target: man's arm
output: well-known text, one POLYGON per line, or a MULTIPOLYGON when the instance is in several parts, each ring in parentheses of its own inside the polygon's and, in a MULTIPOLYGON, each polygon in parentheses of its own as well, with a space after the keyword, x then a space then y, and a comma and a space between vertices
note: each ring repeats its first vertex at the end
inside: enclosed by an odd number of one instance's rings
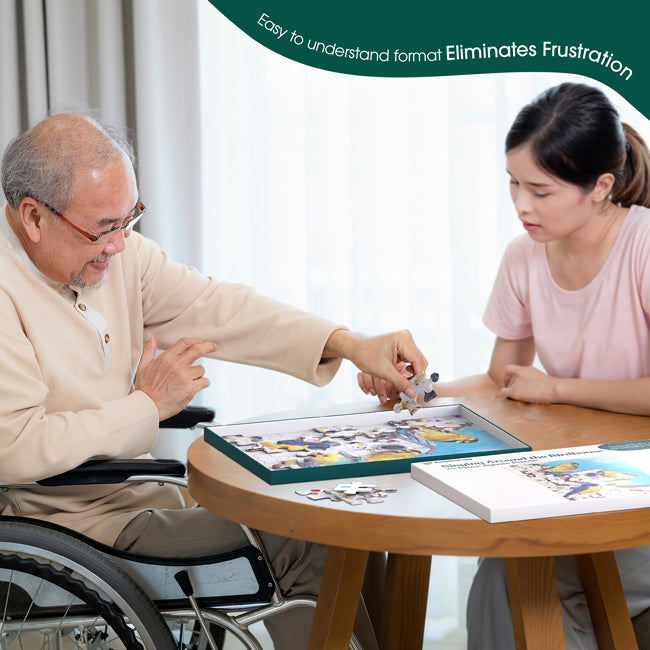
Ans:
MULTIPOLYGON (((435 389, 438 396, 443 397, 457 397, 461 395, 474 394, 487 392, 496 393, 505 386, 506 378, 506 368, 513 364, 531 365, 535 355, 534 339, 532 338, 513 341, 497 338, 495 342, 488 372, 463 378, 449 382, 436 383, 435 389)), ((361 372, 358 377, 359 386, 365 393, 378 396, 381 403, 397 398, 398 392, 384 381, 376 378, 365 372, 361 372)), ((399 368, 407 381, 414 373, 407 370, 406 364, 401 364, 399 368)))
POLYGON ((427 360, 416 345, 409 331, 405 330, 382 335, 369 337, 342 329, 338 329, 331 334, 323 351, 323 358, 340 357, 352 361, 367 378, 368 383, 376 387, 381 400, 392 388, 398 393, 403 392, 414 398, 415 392, 408 378, 426 370, 427 360))
POLYGON ((129 240, 134 250, 130 258, 131 266, 125 270, 125 277, 140 277, 142 292, 142 315, 144 328, 155 335, 159 349, 170 350, 180 339, 188 337, 217 343, 217 351, 206 354, 211 358, 269 369, 287 374, 319 386, 327 384, 335 374, 340 362, 340 356, 323 362, 322 355, 327 339, 340 325, 261 294, 250 286, 223 281, 202 275, 198 271, 172 261, 152 242, 133 233, 129 240))

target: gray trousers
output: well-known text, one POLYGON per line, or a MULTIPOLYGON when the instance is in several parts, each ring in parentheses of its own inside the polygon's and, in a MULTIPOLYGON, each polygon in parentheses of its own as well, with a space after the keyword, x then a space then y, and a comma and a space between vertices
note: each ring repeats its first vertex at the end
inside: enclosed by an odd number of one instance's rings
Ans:
MULTIPOLYGON (((481 558, 473 581, 468 600, 467 613, 468 650, 514 650, 514 636, 509 606, 504 561, 499 558, 481 558)), ((597 644, 585 596, 573 556, 556 558, 556 571, 561 602, 563 625, 567 650, 598 650, 597 644)), ((632 618, 650 606, 650 546, 617 551, 615 555, 630 614, 632 618)))
MULTIPOLYGON (((239 525, 223 519, 199 506, 182 510, 149 510, 140 514, 125 527, 116 540, 116 548, 134 553, 181 558, 224 553, 245 546, 248 542, 239 525)), ((283 537, 264 532, 259 532, 281 589, 285 596, 317 596, 326 558, 327 546, 283 537)), ((314 610, 310 607, 298 607, 268 618, 264 623, 277 650, 304 650, 307 646, 314 610)), ((362 598, 357 613, 354 631, 364 650, 378 650, 375 636, 362 598)))

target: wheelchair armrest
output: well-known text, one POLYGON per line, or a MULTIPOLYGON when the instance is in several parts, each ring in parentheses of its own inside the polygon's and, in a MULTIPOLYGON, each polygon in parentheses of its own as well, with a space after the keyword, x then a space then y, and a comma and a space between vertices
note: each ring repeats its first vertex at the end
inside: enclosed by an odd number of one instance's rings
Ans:
POLYGON ((74 469, 36 482, 40 486, 56 486, 94 484, 107 484, 122 483, 134 475, 139 475, 183 478, 185 474, 185 465, 181 462, 176 460, 156 459, 108 459, 88 461, 74 469))
POLYGON ((191 406, 187 406, 177 414, 160 422, 159 425, 160 428, 191 428, 202 422, 211 422, 215 417, 215 413, 214 409, 207 407, 191 406))
MULTIPOLYGON (((180 478, 185 477, 185 465, 181 462, 176 460, 154 459, 107 459, 88 461, 73 469, 60 474, 37 481, 38 486, 54 486, 100 484, 113 484, 122 483, 134 476, 146 476, 150 481, 153 477, 180 478)), ((215 416, 215 410, 209 407, 187 406, 174 416, 158 423, 160 428, 191 428, 202 422, 211 422, 215 416)))

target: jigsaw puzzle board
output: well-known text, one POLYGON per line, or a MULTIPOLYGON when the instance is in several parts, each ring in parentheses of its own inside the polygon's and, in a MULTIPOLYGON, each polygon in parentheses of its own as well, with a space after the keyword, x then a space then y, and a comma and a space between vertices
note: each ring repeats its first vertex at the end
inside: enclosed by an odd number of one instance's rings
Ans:
POLYGON ((506 453, 532 450, 529 446, 461 404, 424 407, 413 415, 388 411, 208 427, 204 432, 204 440, 270 484, 293 483, 316 480, 348 478, 407 472, 413 462, 506 453))

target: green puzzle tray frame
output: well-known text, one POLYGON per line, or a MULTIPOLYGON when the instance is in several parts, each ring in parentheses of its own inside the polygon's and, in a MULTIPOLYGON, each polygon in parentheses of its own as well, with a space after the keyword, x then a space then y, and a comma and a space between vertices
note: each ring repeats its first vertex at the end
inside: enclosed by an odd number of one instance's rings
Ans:
MULTIPOLYGON (((398 414, 391 411, 376 411, 365 413, 225 425, 204 429, 204 440, 270 484, 281 484, 330 479, 343 479, 385 474, 409 472, 412 462, 470 457, 532 450, 529 446, 461 404, 424 407, 411 416, 406 410, 398 414), (313 457, 305 458, 304 450, 289 450, 281 441, 300 441, 300 436, 317 436, 315 428, 349 426, 362 431, 389 427, 388 422, 397 422, 400 427, 413 427, 409 421, 427 419, 463 418, 471 427, 460 429, 461 436, 479 437, 478 443, 471 443, 425 440, 424 447, 434 444, 436 448, 423 449, 423 435, 446 438, 445 434, 426 428, 425 435, 418 429, 408 437, 388 436, 374 441, 359 433, 358 439, 350 442, 335 437, 333 446, 312 453, 323 453, 331 460, 331 454, 354 447, 355 458, 341 458, 334 464, 305 467, 299 465, 312 461, 313 457), (247 451, 232 442, 238 438, 257 439, 257 444, 280 447, 283 451, 268 454, 264 451, 247 451), (357 452, 357 445, 367 445, 367 453, 364 458, 363 449, 357 452), (408 453, 408 457, 386 458, 400 454, 400 450, 408 453), (283 461, 289 461, 281 468, 272 468, 283 461)), ((444 429, 455 433, 459 429, 444 429)), ((404 429, 396 428, 396 434, 404 429)))

